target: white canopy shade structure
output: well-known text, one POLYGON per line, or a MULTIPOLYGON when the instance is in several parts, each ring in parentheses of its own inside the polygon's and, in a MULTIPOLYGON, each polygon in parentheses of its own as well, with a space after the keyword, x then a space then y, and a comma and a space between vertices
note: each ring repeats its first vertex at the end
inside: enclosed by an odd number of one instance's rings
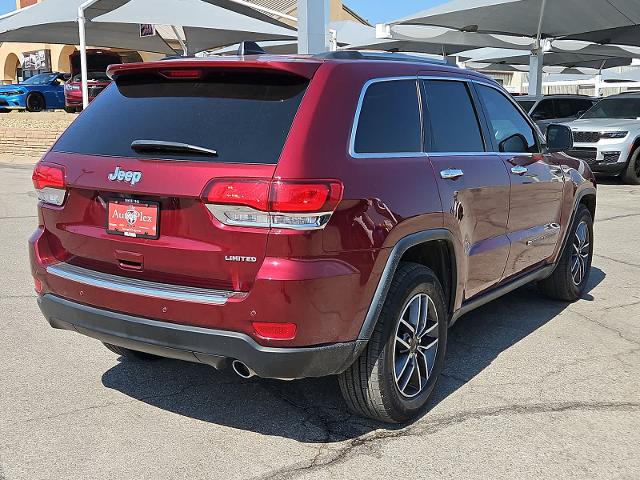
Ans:
POLYGON ((442 5, 414 14, 390 23, 394 25, 426 25, 446 27, 468 32, 493 33, 534 37, 540 34, 542 38, 555 38, 587 32, 640 24, 640 0, 453 0, 442 5))
MULTIPOLYGON (((294 39, 298 36, 296 30, 270 17, 248 7, 226 0, 163 0, 159 2, 152 0, 129 0, 120 7, 93 19, 92 24, 126 24, 137 25, 145 23, 152 24, 181 26, 184 32, 187 54, 193 54, 208 49, 245 41, 294 39)), ((97 0, 101 3, 109 0, 97 0)))
POLYGON ((243 40, 276 39, 296 38, 296 31, 272 17, 250 7, 241 0, 48 0, 0 18, 0 42, 32 42, 80 45, 84 107, 88 105, 86 46, 121 48, 169 54, 177 53, 166 40, 176 40, 182 44, 186 53, 214 46, 221 46, 243 40), (171 26, 172 38, 160 35, 140 37, 140 24, 153 24, 171 26), (185 46, 185 39, 192 42, 192 47, 185 46))
MULTIPOLYGON (((343 49, 387 51, 430 54, 446 57, 451 56, 478 46, 490 46, 498 48, 531 48, 533 39, 518 37, 471 34, 438 27, 403 27, 394 38, 376 38, 376 28, 352 21, 344 20, 329 23, 329 29, 335 32, 338 48, 343 49)), ((257 43, 268 53, 279 54, 288 54, 297 52, 296 41, 266 41, 257 43)), ((210 53, 217 54, 231 54, 236 52, 238 47, 236 46, 216 50, 210 53)))
POLYGON ((538 95, 541 91, 541 82, 543 47, 543 39, 570 36, 577 39, 591 39, 581 35, 589 32, 625 28, 640 24, 640 0, 454 0, 447 3, 392 22, 387 26, 391 32, 399 25, 422 25, 446 27, 466 32, 528 36, 535 39, 535 44, 530 57, 531 72, 530 93, 538 95))
MULTIPOLYGON (((521 72, 525 73, 529 71, 529 65, 512 65, 500 63, 465 62, 466 68, 482 72, 486 71, 491 72, 521 72)), ((598 74, 598 70, 589 68, 579 67, 581 68, 558 66, 545 66, 543 72, 552 75, 571 75, 580 77, 598 74)))
MULTIPOLYGON (((86 0, 45 0, 45 1, 15 12, 0 19, 0 41, 5 42, 49 43, 79 45, 78 15, 78 7, 86 0)), ((86 38, 90 45, 100 47, 125 48, 135 50, 169 54, 176 53, 162 38, 157 36, 141 38, 139 26, 124 24, 119 25, 105 24, 90 29, 87 33, 86 38)), ((88 21, 124 4, 127 0, 102 0, 85 10, 85 16, 88 21)))
MULTIPOLYGON (((360 32, 356 32, 353 26, 343 26, 344 33, 349 33, 348 37, 352 39, 349 48, 360 49, 393 50, 408 52, 417 52, 448 56, 453 55, 477 47, 514 48, 520 49, 530 47, 533 43, 532 39, 512 36, 501 36, 461 32, 456 30, 439 27, 398 26, 393 35, 380 34, 370 27, 359 25, 360 32)), ((338 28, 338 39, 342 38, 338 28)), ((337 22, 344 24, 355 22, 337 22)))
MULTIPOLYGON (((626 66, 631 64, 634 57, 638 55, 616 47, 610 47, 620 51, 616 53, 613 52, 609 55, 594 55, 586 54, 580 51, 552 51, 545 53, 544 60, 544 66, 560 66, 574 68, 581 67, 599 69, 621 66, 626 66)), ((489 48, 484 48, 462 53, 470 61, 475 62, 514 65, 529 65, 530 52, 526 50, 496 49, 489 48)))

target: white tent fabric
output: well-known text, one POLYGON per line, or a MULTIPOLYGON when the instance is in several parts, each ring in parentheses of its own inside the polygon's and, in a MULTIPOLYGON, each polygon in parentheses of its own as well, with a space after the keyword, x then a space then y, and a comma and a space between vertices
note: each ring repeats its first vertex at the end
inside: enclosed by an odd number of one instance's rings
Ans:
MULTIPOLYGON (((79 39, 77 18, 78 8, 85 0, 45 0, 45 1, 11 15, 0 20, 0 41, 7 42, 52 43, 78 45, 79 39)), ((169 54, 175 54, 174 50, 159 36, 140 38, 139 25, 123 24, 99 24, 86 29, 87 43, 93 46, 100 47, 125 48, 135 50, 169 54)), ((101 0, 96 4, 86 10, 86 18, 90 21, 94 18, 124 4, 128 0, 101 0)))
MULTIPOLYGON (((375 28, 352 21, 345 21, 330 22, 329 29, 335 31, 339 48, 365 50, 394 51, 412 53, 420 53, 443 56, 450 56, 475 47, 489 46, 499 48, 529 48, 532 44, 532 39, 509 36, 500 36, 477 34, 471 34, 438 27, 404 27, 390 39, 377 39, 375 28)), ((296 53, 297 48, 296 42, 285 41, 273 42, 257 42, 266 52, 278 54, 296 53)), ((237 46, 215 50, 212 54, 228 54, 237 52, 237 46)))
MULTIPOLYGON (((616 47, 611 47, 611 51, 609 55, 598 55, 586 54, 581 51, 550 51, 544 55, 544 65, 549 66, 580 67, 592 68, 596 69, 609 67, 630 65, 634 57, 634 53, 621 49, 616 49, 616 53, 612 50, 616 47)), ((513 65, 529 65, 530 53, 528 50, 520 50, 485 48, 475 50, 461 53, 463 56, 474 62, 513 65)))
POLYGON ((440 27, 400 26, 395 29, 392 38, 384 39, 376 38, 374 28, 359 25, 357 30, 352 24, 355 22, 336 22, 343 28, 337 28, 339 41, 341 37, 341 30, 351 38, 351 48, 358 49, 395 50, 406 52, 417 52, 447 56, 453 55, 475 47, 516 48, 526 48, 532 45, 532 39, 510 36, 497 36, 462 32, 440 27))
POLYGON ((520 35, 536 37, 540 26, 542 38, 550 37, 554 38, 581 33, 640 24, 640 0, 455 0, 392 22, 395 25, 426 25, 446 27, 466 31, 520 35))
MULTIPOLYGON (((136 24, 145 23, 182 26, 185 34, 188 51, 191 54, 208 49, 249 40, 280 40, 296 38, 296 31, 273 19, 256 11, 250 16, 245 15, 239 5, 227 1, 213 0, 209 1, 199 0, 164 0, 160 3, 150 0, 130 0, 119 7, 94 19, 92 23, 98 25, 103 23, 112 24, 136 24), (221 5, 234 7, 229 9, 221 5)), ((252 9, 244 6, 244 11, 252 9)))

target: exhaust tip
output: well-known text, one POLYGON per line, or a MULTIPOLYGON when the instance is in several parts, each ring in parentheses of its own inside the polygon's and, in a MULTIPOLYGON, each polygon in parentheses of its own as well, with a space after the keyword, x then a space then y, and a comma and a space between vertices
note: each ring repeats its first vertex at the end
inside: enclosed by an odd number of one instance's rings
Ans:
POLYGON ((251 369, 244 363, 238 360, 233 360, 232 364, 232 368, 236 374, 242 378, 247 379, 251 378, 251 377, 255 376, 255 372, 251 369))

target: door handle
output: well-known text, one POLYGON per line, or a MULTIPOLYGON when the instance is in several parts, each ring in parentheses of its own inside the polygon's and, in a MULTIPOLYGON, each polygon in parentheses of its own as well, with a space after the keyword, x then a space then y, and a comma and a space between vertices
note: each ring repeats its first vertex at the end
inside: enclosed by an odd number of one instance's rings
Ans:
POLYGON ((441 170, 440 175, 442 179, 456 179, 461 177, 465 174, 464 173, 461 169, 447 169, 442 171, 441 170))
POLYGON ((525 167, 521 166, 515 166, 511 168, 511 172, 516 175, 523 175, 527 173, 528 171, 529 170, 525 167))

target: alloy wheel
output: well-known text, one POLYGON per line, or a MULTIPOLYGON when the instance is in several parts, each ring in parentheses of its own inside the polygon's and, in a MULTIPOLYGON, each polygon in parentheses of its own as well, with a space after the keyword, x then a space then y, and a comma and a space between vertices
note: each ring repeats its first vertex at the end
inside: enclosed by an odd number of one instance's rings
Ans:
POLYGON ((581 285, 587 273, 590 254, 590 237, 588 225, 584 220, 578 226, 574 235, 571 258, 571 273, 574 284, 577 286, 581 285))
POLYGON ((413 398, 420 394, 426 386, 434 367, 438 345, 438 315, 433 301, 427 294, 421 293, 416 295, 409 301, 398 320, 394 340, 394 351, 393 358, 395 383, 401 395, 407 398, 413 398))

